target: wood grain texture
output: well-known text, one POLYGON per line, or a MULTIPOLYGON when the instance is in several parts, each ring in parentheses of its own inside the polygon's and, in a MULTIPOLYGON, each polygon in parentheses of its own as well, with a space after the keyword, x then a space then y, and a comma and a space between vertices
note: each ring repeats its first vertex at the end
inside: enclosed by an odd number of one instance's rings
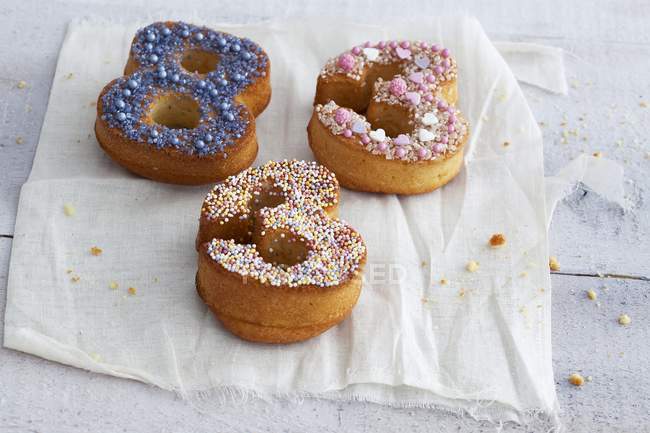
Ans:
MULTIPOLYGON (((371 22, 379 17, 437 14, 444 11, 476 15, 492 38, 544 43, 567 49, 567 73, 571 85, 568 97, 561 97, 523 86, 537 120, 544 122, 546 172, 552 175, 580 152, 599 152, 624 164, 630 205, 626 211, 581 188, 558 206, 551 228, 551 252, 560 259, 563 272, 595 275, 600 272, 650 277, 648 179, 646 174, 650 166, 647 127, 650 114, 650 82, 650 29, 647 25, 650 3, 640 0, 599 2, 597 7, 587 0, 530 2, 524 7, 515 0, 424 2, 384 2, 356 1, 354 19, 371 22)), ((491 431, 495 428, 424 409, 399 410, 372 404, 307 400, 298 405, 285 402, 188 402, 148 385, 85 372, 0 348, 0 431, 201 431, 214 430, 239 432, 250 431, 452 431, 456 432, 491 431)), ((569 432, 650 432, 650 383, 646 373, 650 367, 648 311, 649 282, 554 275, 553 280, 553 356, 559 399, 569 432), (594 379, 579 389, 568 384, 565 377, 576 371, 594 379), (632 316, 632 325, 622 328, 615 320, 621 312, 632 316), (600 308, 583 293, 591 287, 599 291, 600 308)), ((141 19, 171 6, 162 0, 150 1, 147 9, 131 1, 49 2, 10 0, 0 3, 0 48, 0 211, 0 235, 12 235, 20 187, 29 174, 59 50, 68 20, 85 15, 99 15, 126 20, 141 19), (16 86, 21 79, 28 84, 22 90, 16 86)), ((250 2, 203 1, 197 11, 209 11, 213 21, 247 21, 257 17, 336 16, 339 10, 349 8, 342 0, 322 2, 250 2)), ((11 239, 0 237, 0 311, 4 311, 5 290, 11 239)), ((517 426, 507 426, 503 431, 528 431, 517 426)))

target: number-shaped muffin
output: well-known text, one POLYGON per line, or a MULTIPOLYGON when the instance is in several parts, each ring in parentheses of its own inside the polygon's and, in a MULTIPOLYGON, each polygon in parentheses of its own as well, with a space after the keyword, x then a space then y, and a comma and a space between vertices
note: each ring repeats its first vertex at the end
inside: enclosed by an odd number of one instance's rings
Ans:
POLYGON ((343 186, 356 190, 387 193, 416 194, 433 190, 449 182, 460 170, 463 160, 463 148, 469 136, 469 124, 454 105, 457 99, 457 65, 447 49, 421 42, 398 41, 382 42, 357 46, 326 63, 318 78, 314 111, 308 126, 309 143, 318 161, 333 171, 343 186))
POLYGON ((255 117, 263 111, 270 99, 270 63, 267 55, 258 45, 247 39, 180 22, 158 22, 139 30, 133 40, 124 76, 109 83, 100 94, 97 106, 96 136, 100 145, 113 160, 134 173, 158 181, 182 184, 202 184, 222 180, 250 166, 256 157, 258 148, 255 131, 255 117))
POLYGON ((339 185, 333 173, 315 162, 291 160, 278 162, 272 161, 260 167, 251 168, 216 185, 207 196, 202 206, 197 243, 199 258, 196 285, 201 297, 227 329, 244 339, 258 342, 283 343, 299 341, 318 335, 347 317, 356 303, 362 286, 362 271, 366 258, 366 248, 360 234, 347 224, 337 218, 339 198, 339 185))

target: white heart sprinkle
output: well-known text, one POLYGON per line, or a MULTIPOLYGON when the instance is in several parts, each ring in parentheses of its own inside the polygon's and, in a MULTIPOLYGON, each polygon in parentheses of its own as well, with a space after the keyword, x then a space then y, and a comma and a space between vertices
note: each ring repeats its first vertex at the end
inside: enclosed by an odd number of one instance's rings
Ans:
POLYGON ((436 137, 434 133, 428 130, 424 129, 419 129, 418 134, 419 140, 423 142, 430 141, 434 139, 436 137))
POLYGON ((376 130, 370 131, 369 136, 372 140, 377 142, 381 142, 385 141, 386 135, 384 130, 380 128, 376 130))
POLYGON ((363 52, 369 61, 373 61, 376 60, 379 55, 380 51, 378 49, 374 48, 365 48, 364 47, 363 52))
POLYGON ((430 112, 423 115, 422 122, 423 124, 428 126, 432 125, 436 125, 439 122, 436 116, 433 112, 430 112))

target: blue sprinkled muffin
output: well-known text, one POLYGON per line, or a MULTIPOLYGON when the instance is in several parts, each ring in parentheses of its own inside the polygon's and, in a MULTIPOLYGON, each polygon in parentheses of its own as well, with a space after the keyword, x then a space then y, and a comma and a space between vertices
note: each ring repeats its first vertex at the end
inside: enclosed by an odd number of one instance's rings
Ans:
POLYGON ((255 132, 255 119, 266 107, 270 99, 270 63, 267 55, 260 46, 248 39, 181 22, 158 22, 139 30, 133 40, 124 76, 109 83, 100 94, 97 106, 96 136, 101 146, 111 158, 132 172, 157 181, 182 184, 203 184, 222 180, 249 167, 257 155, 257 142, 255 132))

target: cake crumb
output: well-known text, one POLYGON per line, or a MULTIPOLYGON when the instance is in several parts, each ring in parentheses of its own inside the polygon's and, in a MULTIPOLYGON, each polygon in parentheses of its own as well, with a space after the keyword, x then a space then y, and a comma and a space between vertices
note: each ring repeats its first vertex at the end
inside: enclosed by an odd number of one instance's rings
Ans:
POLYGON ((76 214, 76 210, 75 207, 70 204, 67 204, 67 203, 63 205, 63 210, 65 215, 69 217, 73 216, 76 214))
POLYGON ((109 288, 113 290, 116 290, 119 286, 117 282, 113 281, 109 284, 109 288))
POLYGON ((20 80, 17 84, 17 88, 22 89, 24 89, 27 85, 26 81, 22 80, 20 80))
POLYGON ((575 386, 581 386, 584 384, 585 380, 584 380, 583 376, 578 373, 572 373, 568 378, 569 383, 570 383, 575 386))
POLYGON ((593 156, 597 158, 601 158, 603 156, 602 152, 598 151, 593 153, 593 156))
POLYGON ((489 244, 491 248, 499 248, 505 245, 506 243, 506 239, 504 235, 500 233, 494 233, 489 240, 489 244))
POLYGON ((441 286, 442 285, 444 285, 448 284, 448 280, 446 278, 442 278, 440 281, 441 286))
POLYGON ((24 142, 24 141, 23 137, 19 136, 15 139, 16 144, 23 144, 24 142))
POLYGON ((469 272, 476 272, 479 268, 479 263, 473 260, 471 260, 467 263, 466 268, 466 270, 469 272))
POLYGON ((136 295, 137 291, 138 290, 134 287, 129 287, 128 290, 129 295, 133 295, 132 296, 136 295))
POLYGON ((94 246, 90 248, 90 253, 94 256, 98 256, 102 254, 103 252, 104 251, 100 248, 96 246, 94 246))
POLYGON ((587 292, 587 297, 591 300, 596 300, 597 298, 597 294, 593 289, 589 289, 587 292))
POLYGON ((551 256, 549 259, 549 267, 551 271, 558 271, 560 270, 560 266, 559 262, 555 256, 551 256))
POLYGON ((628 314, 623 314, 619 316, 618 321, 619 324, 625 326, 629 325, 631 323, 631 319, 628 314))

